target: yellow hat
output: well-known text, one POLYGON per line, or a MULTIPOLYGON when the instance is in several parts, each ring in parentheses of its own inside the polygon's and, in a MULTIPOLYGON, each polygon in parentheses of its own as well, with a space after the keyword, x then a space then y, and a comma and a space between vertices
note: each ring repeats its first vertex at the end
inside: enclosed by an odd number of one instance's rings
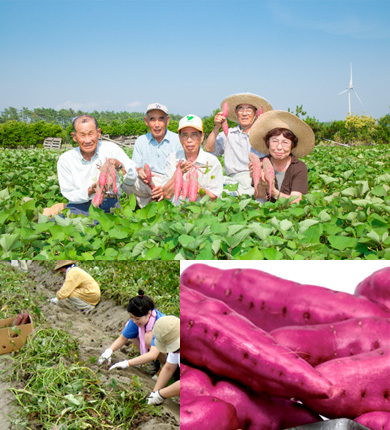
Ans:
POLYGON ((75 263, 75 261, 69 260, 58 260, 57 262, 54 270, 56 271, 65 266, 67 266, 75 263))

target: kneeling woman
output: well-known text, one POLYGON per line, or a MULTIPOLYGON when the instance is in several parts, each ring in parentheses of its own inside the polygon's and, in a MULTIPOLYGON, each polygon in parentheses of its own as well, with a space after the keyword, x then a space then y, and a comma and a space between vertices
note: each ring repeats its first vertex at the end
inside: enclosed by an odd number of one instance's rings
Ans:
POLYGON ((128 360, 120 361, 109 368, 109 370, 116 368, 122 369, 130 367, 144 364, 156 361, 158 359, 164 363, 166 356, 160 354, 159 350, 155 347, 155 339, 152 332, 154 326, 157 320, 165 315, 156 309, 153 300, 144 294, 144 291, 140 289, 137 296, 133 297, 129 302, 127 310, 130 314, 130 319, 119 337, 113 343, 109 348, 105 350, 99 359, 97 364, 103 364, 107 359, 107 364, 111 364, 111 357, 113 352, 119 349, 123 346, 130 340, 135 347, 140 351, 140 356, 128 360))
MULTIPOLYGON (((275 172, 275 179, 271 186, 271 195, 269 195, 269 184, 266 182, 263 171, 261 171, 260 181, 255 194, 255 198, 261 202, 268 200, 275 202, 279 197, 288 197, 297 196, 293 203, 297 203, 302 199, 302 195, 308 193, 308 173, 306 164, 299 159, 311 153, 314 147, 315 137, 313 132, 309 125, 308 125, 296 116, 289 112, 273 110, 265 113, 257 120, 253 126, 249 137, 251 145, 255 150, 267 154, 266 158, 270 160, 275 172)), ((251 178, 253 173, 253 165, 250 161, 249 166, 251 178)))

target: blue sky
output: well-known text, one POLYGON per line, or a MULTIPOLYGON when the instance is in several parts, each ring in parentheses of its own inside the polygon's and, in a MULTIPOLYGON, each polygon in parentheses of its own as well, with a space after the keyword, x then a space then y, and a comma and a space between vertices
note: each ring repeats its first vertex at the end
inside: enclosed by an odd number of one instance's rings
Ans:
POLYGON ((190 113, 202 116, 208 115, 219 106, 222 99, 233 93, 251 92, 266 98, 275 109, 287 110, 302 105, 309 115, 321 121, 344 119, 348 110, 347 94, 337 95, 349 84, 350 62, 353 67, 353 84, 363 102, 363 107, 355 96, 351 95, 353 113, 370 115, 379 118, 389 113, 390 99, 390 58, 389 54, 390 28, 387 21, 390 14, 390 2, 386 0, 273 0, 159 0, 0 0, 0 110, 12 106, 18 108, 50 107, 55 109, 68 108, 87 110, 144 111, 148 103, 157 102, 167 105, 171 113, 184 115, 190 113))

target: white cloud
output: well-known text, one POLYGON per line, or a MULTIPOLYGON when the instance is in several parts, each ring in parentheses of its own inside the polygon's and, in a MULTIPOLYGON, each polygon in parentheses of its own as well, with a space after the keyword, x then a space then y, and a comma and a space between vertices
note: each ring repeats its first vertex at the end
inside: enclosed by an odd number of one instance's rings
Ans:
POLYGON ((59 104, 54 107, 55 110, 68 109, 72 109, 76 111, 80 110, 90 112, 88 111, 98 110, 99 106, 99 104, 95 102, 86 102, 88 103, 75 102, 68 100, 63 103, 59 104))
POLYGON ((130 108, 135 108, 141 106, 141 102, 137 101, 133 101, 135 102, 127 103, 126 106, 130 108))

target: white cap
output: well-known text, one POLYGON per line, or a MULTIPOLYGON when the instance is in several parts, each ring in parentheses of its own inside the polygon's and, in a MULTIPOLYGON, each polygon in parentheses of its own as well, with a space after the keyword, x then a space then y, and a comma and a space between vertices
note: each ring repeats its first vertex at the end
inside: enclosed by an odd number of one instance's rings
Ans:
POLYGON ((202 132, 203 134, 203 124, 201 118, 195 115, 190 115, 185 116, 180 120, 178 128, 178 131, 185 127, 192 127, 202 132))
POLYGON ((164 112, 166 114, 168 114, 168 108, 165 106, 161 104, 157 103, 151 103, 153 104, 149 104, 147 108, 146 113, 152 110, 160 110, 164 112))
POLYGON ((161 352, 174 352, 180 348, 180 319, 175 316, 165 316, 158 319, 155 323, 153 329, 153 334, 155 338, 155 345, 157 349, 161 352))

